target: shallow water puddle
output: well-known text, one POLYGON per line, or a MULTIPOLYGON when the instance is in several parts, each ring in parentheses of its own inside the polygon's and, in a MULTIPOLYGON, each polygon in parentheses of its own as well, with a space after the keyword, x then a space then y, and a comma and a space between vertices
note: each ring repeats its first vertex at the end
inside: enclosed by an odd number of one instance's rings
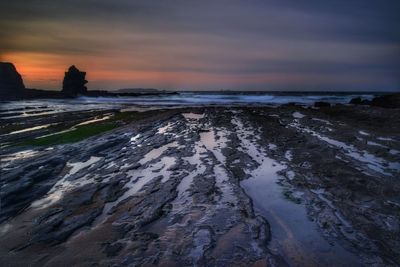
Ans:
MULTIPOLYGON (((110 210, 115 207, 124 200, 131 196, 136 194, 148 183, 157 177, 162 176, 161 183, 167 182, 171 175, 172 171, 168 170, 176 163, 176 158, 168 156, 161 157, 166 150, 171 147, 177 147, 178 145, 177 141, 175 141, 154 149, 153 149, 144 156, 139 162, 142 165, 150 164, 142 168, 137 169, 128 171, 127 174, 130 180, 123 186, 128 189, 116 200, 112 202, 106 203, 104 207, 101 215, 96 218, 94 225, 101 223, 106 219, 110 210), (154 163, 150 163, 148 162, 160 158, 160 159, 154 163)), ((135 136, 134 138, 136 141, 138 137, 135 136)))
POLYGON ((123 195, 120 200, 121 201, 130 196, 135 194, 141 190, 143 186, 155 178, 159 176, 163 176, 161 182, 166 182, 169 178, 171 173, 168 169, 175 164, 176 160, 174 157, 170 157, 166 156, 161 158, 157 163, 151 165, 144 169, 135 170, 127 172, 130 177, 131 181, 126 185, 129 189, 123 195))
POLYGON ((205 116, 204 112, 203 114, 191 113, 182 113, 182 115, 186 118, 184 119, 191 120, 197 120, 201 119, 205 117, 205 116))
POLYGON ((321 122, 325 124, 333 126, 334 125, 330 122, 326 120, 317 118, 312 118, 313 121, 316 121, 321 122))
POLYGON ((214 133, 211 128, 211 130, 210 130, 203 132, 200 133, 200 140, 201 144, 202 144, 207 148, 205 149, 211 150, 215 148, 218 145, 215 138, 214 133))
POLYGON ((271 143, 269 144, 268 145, 269 150, 276 150, 277 148, 278 147, 274 144, 271 143))
POLYGON ((65 133, 73 131, 77 129, 76 127, 90 124, 101 121, 107 120, 111 118, 111 115, 109 115, 99 118, 97 117, 94 119, 82 122, 71 127, 67 129, 60 131, 44 135, 34 138, 37 139, 38 139, 51 136, 65 133))
POLYGON ((176 197, 180 200, 187 199, 188 195, 188 190, 193 181, 193 178, 198 175, 204 173, 204 172, 206 168, 205 164, 202 162, 201 155, 199 154, 206 152, 206 150, 202 145, 201 147, 200 142, 196 142, 194 150, 194 154, 190 157, 184 157, 183 159, 189 162, 190 164, 195 166, 195 170, 190 172, 189 174, 182 179, 177 188, 178 192, 178 197, 176 197))
POLYGON ((230 185, 229 177, 226 170, 223 166, 219 165, 215 165, 217 166, 214 166, 214 172, 216 180, 216 186, 221 190, 222 194, 221 199, 221 203, 234 203, 238 200, 234 193, 232 187, 231 183, 230 185))
MULTIPOLYGON (((161 164, 163 164, 163 165, 160 170, 160 173, 162 170, 163 179, 162 177, 161 183, 164 183, 168 181, 171 175, 172 171, 169 170, 169 167, 173 166, 176 162, 176 158, 167 156, 161 159, 161 164)), ((158 170, 155 172, 159 172, 158 170)))
POLYGON ((396 141, 392 138, 386 137, 379 137, 376 139, 383 141, 396 141))
POLYGON ((17 134, 21 133, 33 131, 47 128, 53 124, 44 124, 46 125, 34 126, 36 127, 27 128, 20 130, 14 131, 7 134, 9 135, 17 134))
POLYGON ((387 161, 382 158, 374 156, 366 151, 360 151, 356 149, 353 145, 348 145, 340 141, 338 141, 322 135, 313 130, 309 129, 305 127, 301 127, 299 123, 295 122, 288 125, 302 132, 310 134, 327 143, 333 146, 343 150, 344 153, 354 159, 365 164, 370 169, 377 172, 385 175, 392 176, 392 173, 387 172, 388 169, 394 172, 400 172, 400 162, 391 162, 387 161))
POLYGON ((258 134, 257 136, 255 130, 250 130, 244 127, 243 123, 237 118, 233 118, 231 122, 232 122, 232 124, 236 126, 237 130, 237 135, 239 139, 243 145, 240 149, 240 150, 245 151, 249 154, 249 156, 255 160, 256 161, 260 160, 261 155, 260 151, 262 150, 256 146, 253 142, 249 140, 249 137, 252 137, 255 141, 259 139, 259 138, 258 134))
POLYGON ((216 181, 216 186, 221 190, 222 194, 221 200, 223 203, 228 202, 235 202, 236 198, 232 189, 229 179, 227 171, 225 166, 226 162, 226 158, 223 154, 221 150, 227 146, 226 142, 228 141, 227 137, 228 133, 224 130, 218 130, 213 128, 209 131, 200 133, 200 142, 205 146, 207 150, 211 151, 217 160, 218 162, 215 164, 213 169, 216 181), (218 138, 217 140, 216 135, 218 138))
POLYGON ((144 164, 147 162, 148 162, 161 156, 161 154, 165 152, 168 148, 174 147, 178 147, 178 145, 177 141, 176 141, 169 143, 158 148, 156 148, 152 150, 144 156, 145 157, 138 162, 143 165, 144 164))
POLYGON ((136 135, 130 139, 131 144, 132 143, 135 143, 141 136, 142 135, 138 134, 136 135))
POLYGON ((333 204, 332 201, 328 200, 325 196, 325 190, 322 188, 318 188, 320 189, 310 189, 311 192, 317 195, 318 198, 324 202, 331 208, 334 210, 336 210, 336 208, 333 204))
POLYGON ((38 151, 37 151, 29 149, 30 150, 25 150, 10 154, 4 155, 1 156, 0 161, 1 162, 15 161, 16 160, 30 158, 40 152, 38 151))
POLYGON ((171 122, 168 122, 167 125, 166 125, 162 127, 158 128, 157 133, 158 134, 164 134, 168 133, 168 132, 172 127, 172 125, 173 127, 175 123, 171 122))
MULTIPOLYGON (((110 210, 119 205, 124 200, 140 192, 143 187, 154 179, 161 176, 162 176, 160 183, 164 183, 168 181, 172 173, 169 169, 176 164, 176 157, 164 156, 163 153, 169 148, 173 147, 178 148, 179 146, 178 141, 172 142, 151 150, 138 162, 142 166, 137 169, 131 170, 127 172, 129 180, 124 186, 127 190, 114 202, 105 203, 102 214, 95 221, 94 225, 101 223, 106 219, 110 210)), ((184 177, 178 187, 178 197, 184 198, 184 195, 192 182, 193 177, 198 173, 194 172, 193 173, 184 177)), ((165 134, 175 123, 170 122, 166 125, 158 128, 156 134, 165 134)), ((200 150, 196 151, 196 152, 192 159, 184 158, 185 160, 189 160, 192 165, 199 163, 200 159, 200 150)), ((138 134, 131 138, 131 143, 135 144, 142 135, 138 134)))
POLYGON ((80 123, 74 126, 79 126, 86 125, 97 122, 106 120, 111 118, 111 115, 106 115, 108 116, 100 117, 102 118, 97 117, 91 120, 85 121, 80 123))
POLYGON ((217 159, 221 164, 225 164, 225 156, 222 154, 221 149, 225 147, 226 147, 227 138, 226 137, 226 132, 225 132, 221 130, 217 132, 218 140, 217 140, 214 128, 213 128, 209 131, 200 133, 200 142, 205 146, 207 150, 211 151, 217 159))
POLYGON ((376 146, 384 148, 389 148, 387 146, 377 143, 373 141, 367 141, 367 145, 376 146))
POLYGON ((35 139, 39 139, 42 138, 56 135, 65 133, 70 132, 76 130, 76 128, 72 127, 70 128, 69 128, 65 130, 60 131, 48 134, 39 136, 40 137, 36 137, 35 139))
POLYGON ((293 160, 293 156, 292 151, 289 150, 285 152, 285 157, 288 161, 292 161, 293 160))
POLYGON ((72 167, 67 175, 68 176, 72 175, 76 173, 82 169, 87 167, 93 164, 101 159, 101 157, 99 157, 91 156, 88 161, 83 162, 67 163, 67 166, 72 167))
MULTIPOLYGON (((228 202, 233 203, 237 201, 234 195, 225 166, 226 159, 220 150, 226 146, 227 138, 226 139, 227 133, 224 129, 210 128, 210 131, 203 131, 199 134, 201 139, 195 142, 192 156, 181 158, 194 167, 187 175, 183 177, 177 188, 178 192, 178 196, 172 203, 172 208, 171 212, 174 216, 170 217, 172 221, 176 214, 187 215, 193 213, 192 204, 192 200, 189 190, 195 177, 202 174, 206 171, 207 166, 213 166, 213 170, 212 174, 215 178, 215 186, 219 188, 222 194, 218 198, 218 203, 215 207, 215 209, 222 207, 226 208, 225 204, 228 202), (211 152, 215 158, 208 157, 206 153, 210 153, 211 152)), ((188 128, 205 129, 208 123, 203 121, 201 124, 196 124, 192 121, 188 121, 188 128)), ((193 245, 198 248, 198 253, 203 253, 203 250, 195 244, 193 245)), ((196 260, 195 252, 192 256, 196 260)), ((208 218, 207 214, 202 218, 208 218)), ((183 226, 179 224, 178 227, 183 226)))
POLYGON ((71 168, 68 173, 53 186, 46 195, 45 197, 32 202, 31 207, 34 208, 41 209, 46 208, 50 206, 55 203, 63 197, 65 193, 79 186, 82 186, 94 182, 93 178, 88 179, 86 175, 78 179, 74 180, 70 180, 68 179, 70 176, 75 174, 81 170, 90 166, 100 160, 102 158, 91 156, 90 159, 84 162, 67 163, 67 166, 71 168))
MULTIPOLYGON (((206 146, 200 140, 194 143, 193 152, 191 156, 181 158, 186 161, 191 165, 194 166, 194 169, 190 171, 187 175, 183 177, 177 187, 177 196, 172 203, 172 207, 171 214, 181 214, 187 212, 189 213, 192 201, 189 190, 192 184, 195 177, 204 173, 205 172, 207 163, 202 155, 207 152, 206 146)), ((188 121, 186 126, 190 129, 202 127, 204 125, 195 125, 192 121, 188 121)), ((188 134, 190 132, 185 130, 184 134, 188 134)), ((191 139, 186 139, 185 137, 186 142, 190 142, 191 139)), ((170 218, 173 219, 173 217, 170 218)))
POLYGON ((334 261, 337 265, 352 263, 360 265, 356 256, 348 252, 338 245, 333 246, 324 239, 318 230, 317 225, 308 219, 305 206, 301 204, 297 204, 286 199, 283 194, 283 188, 277 183, 281 177, 277 173, 287 167, 268 157, 265 150, 260 151, 255 141, 260 137, 254 136, 254 131, 244 128, 243 124, 237 119, 232 121, 236 127, 239 138, 242 144, 243 151, 247 153, 255 161, 260 165, 255 170, 245 170, 252 177, 241 182, 242 187, 252 200, 256 212, 263 216, 271 225, 272 238, 269 249, 282 256, 293 266, 331 266, 334 261))
POLYGON ((301 113, 296 111, 297 112, 292 113, 292 116, 297 119, 300 119, 305 117, 305 115, 301 113))

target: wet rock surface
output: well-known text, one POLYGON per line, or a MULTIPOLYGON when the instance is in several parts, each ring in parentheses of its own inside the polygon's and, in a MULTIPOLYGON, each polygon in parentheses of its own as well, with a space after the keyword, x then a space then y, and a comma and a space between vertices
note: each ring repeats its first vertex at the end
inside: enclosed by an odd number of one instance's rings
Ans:
POLYGON ((394 266, 400 265, 400 201, 398 194, 400 187, 400 117, 392 110, 361 106, 353 107, 337 105, 308 108, 292 105, 275 108, 225 108, 211 107, 191 109, 179 109, 154 115, 149 118, 76 143, 32 150, 34 152, 12 157, 6 153, 22 153, 14 148, 5 149, 2 156, 1 194, 0 257, 5 265, 17 266, 29 264, 44 266, 76 265, 87 266, 148 266, 152 265, 187 266, 394 266))

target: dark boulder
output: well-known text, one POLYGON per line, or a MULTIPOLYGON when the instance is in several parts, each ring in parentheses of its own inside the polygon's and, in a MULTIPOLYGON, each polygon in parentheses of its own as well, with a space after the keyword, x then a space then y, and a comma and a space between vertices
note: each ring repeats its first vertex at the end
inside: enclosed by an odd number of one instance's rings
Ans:
POLYGON ((397 94, 392 94, 375 97, 371 102, 371 105, 385 108, 400 108, 400 93, 395 93, 397 94))
POLYGON ((350 104, 359 105, 367 105, 380 107, 387 108, 400 108, 400 93, 395 93, 397 94, 391 94, 379 96, 375 97, 371 100, 362 99, 361 97, 358 97, 351 99, 350 104))
POLYGON ((314 107, 330 107, 331 105, 330 103, 321 101, 318 101, 314 103, 314 107))
POLYGON ((0 100, 8 100, 19 99, 23 97, 25 87, 21 75, 17 71, 15 67, 12 63, 0 62, 0 100))
POLYGON ((363 99, 360 97, 355 97, 357 98, 352 98, 349 103, 351 104, 358 105, 370 105, 370 101, 365 99, 363 99))
POLYGON ((85 94, 87 91, 85 84, 89 81, 85 80, 86 72, 82 72, 73 65, 72 65, 65 74, 65 76, 63 82, 63 86, 62 93, 63 93, 68 96, 75 96, 81 94, 85 94))

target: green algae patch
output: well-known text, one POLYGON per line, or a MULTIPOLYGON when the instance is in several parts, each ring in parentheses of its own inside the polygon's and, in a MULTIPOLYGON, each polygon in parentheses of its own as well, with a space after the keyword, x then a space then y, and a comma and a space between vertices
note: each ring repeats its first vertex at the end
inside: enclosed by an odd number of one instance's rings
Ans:
POLYGON ((22 146, 50 146, 54 145, 72 143, 77 142, 102 133, 106 132, 127 124, 144 119, 154 116, 158 115, 160 111, 156 111, 140 112, 133 111, 131 112, 117 112, 110 116, 108 119, 100 121, 82 125, 76 125, 69 129, 65 129, 58 133, 52 133, 46 136, 28 139, 24 141, 18 143, 17 145, 22 146))
POLYGON ((74 128, 69 131, 59 133, 55 133, 55 134, 28 140, 21 142, 20 145, 25 146, 31 145, 32 146, 48 146, 60 144, 71 143, 77 142, 104 132, 109 131, 113 129, 118 127, 119 125, 115 123, 94 123, 92 124, 78 126, 74 128))
POLYGON ((153 111, 139 112, 135 111, 125 112, 116 112, 110 119, 110 121, 113 121, 125 124, 130 122, 139 120, 151 117, 157 115, 158 115, 163 111, 157 110, 151 110, 153 111))

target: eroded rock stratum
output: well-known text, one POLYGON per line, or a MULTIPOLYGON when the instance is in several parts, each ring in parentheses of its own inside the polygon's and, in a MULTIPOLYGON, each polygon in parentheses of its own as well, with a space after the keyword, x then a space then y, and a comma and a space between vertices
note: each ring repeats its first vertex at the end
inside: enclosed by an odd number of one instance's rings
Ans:
POLYGON ((398 194, 400 188, 399 173, 400 128, 398 115, 385 110, 355 109, 348 107, 317 109, 289 106, 276 108, 215 108, 179 109, 160 112, 148 119, 130 124, 80 142, 41 149, 20 159, 2 154, 0 252, 2 262, 11 265, 34 264, 44 266, 78 265, 123 266, 395 266, 400 263, 399 213, 400 205, 398 194), (384 117, 389 124, 377 120, 384 117), (378 121, 371 125, 371 118, 378 121))

